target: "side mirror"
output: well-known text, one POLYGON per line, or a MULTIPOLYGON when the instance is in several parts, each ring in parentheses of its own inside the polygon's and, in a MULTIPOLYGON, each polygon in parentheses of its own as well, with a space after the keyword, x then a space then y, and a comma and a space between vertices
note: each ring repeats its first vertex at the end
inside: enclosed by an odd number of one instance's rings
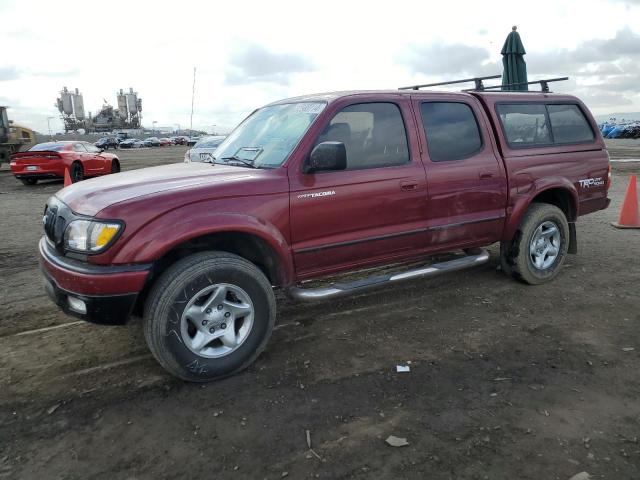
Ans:
POLYGON ((327 141, 319 144, 313 149, 308 159, 305 163, 303 169, 303 173, 311 173, 321 171, 333 171, 346 169, 346 149, 344 143, 333 141, 327 141))

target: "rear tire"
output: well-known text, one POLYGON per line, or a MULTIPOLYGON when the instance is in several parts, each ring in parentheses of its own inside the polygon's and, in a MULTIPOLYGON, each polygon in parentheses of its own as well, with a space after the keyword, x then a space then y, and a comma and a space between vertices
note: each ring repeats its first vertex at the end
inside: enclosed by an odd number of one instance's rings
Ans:
POLYGON ((177 262, 164 272, 152 288, 145 304, 143 321, 145 338, 153 355, 168 372, 184 380, 196 382, 204 382, 222 378, 243 370, 253 362, 264 349, 274 327, 276 312, 275 297, 270 283, 265 276, 255 265, 236 255, 224 252, 204 252, 191 255, 177 262))
POLYGON ((73 184, 83 180, 84 178, 84 172, 82 164, 80 162, 76 161, 71 166, 70 172, 70 176, 73 184))
POLYGON ((522 219, 520 227, 511 243, 501 242, 501 266, 506 273, 517 279, 532 285, 536 285, 548 282, 557 276, 567 254, 569 243, 569 227, 565 214, 557 206, 541 203, 534 203, 529 208, 522 219))
POLYGON ((33 178, 25 178, 20 181, 25 185, 32 186, 37 184, 38 180, 39 179, 33 178))

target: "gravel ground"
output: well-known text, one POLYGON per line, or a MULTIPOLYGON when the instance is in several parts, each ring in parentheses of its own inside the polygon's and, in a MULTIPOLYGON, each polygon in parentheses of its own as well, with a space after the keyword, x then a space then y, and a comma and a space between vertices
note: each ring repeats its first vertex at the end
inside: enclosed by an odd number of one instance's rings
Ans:
MULTIPOLYGON (((265 353, 245 373, 208 385, 188 385, 167 376, 149 355, 137 320, 122 328, 88 325, 60 313, 43 294, 37 266, 36 245, 41 233, 41 214, 46 198, 62 187, 57 181, 26 188, 9 174, 6 164, 0 171, 1 233, 0 258, 0 478, 49 479, 271 478, 566 479, 585 470, 595 478, 640 479, 640 382, 637 375, 640 365, 640 231, 616 230, 608 224, 617 217, 629 174, 640 172, 640 162, 615 163, 610 209, 580 218, 578 223, 579 255, 569 257, 563 272, 554 283, 533 288, 507 279, 497 268, 497 249, 492 247, 492 262, 481 267, 428 280, 415 281, 337 301, 302 306, 280 298, 278 324, 265 353), (384 443, 389 434, 408 439, 408 446, 395 448, 384 443), (396 373, 397 364, 410 364, 409 373, 396 373)), ((184 147, 118 151, 124 170, 183 160, 184 147)), ((612 158, 640 158, 640 141, 609 142, 612 158)))

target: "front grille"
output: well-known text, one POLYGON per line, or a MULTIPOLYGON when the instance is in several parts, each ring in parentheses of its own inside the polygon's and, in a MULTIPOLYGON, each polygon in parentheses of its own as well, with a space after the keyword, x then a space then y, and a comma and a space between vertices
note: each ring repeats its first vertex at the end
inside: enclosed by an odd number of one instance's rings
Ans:
POLYGON ((57 206, 51 206, 47 205, 45 209, 45 213, 43 218, 44 228, 45 234, 50 241, 54 242, 54 229, 57 211, 57 206))
POLYGON ((58 251, 63 252, 63 247, 64 233, 67 226, 76 216, 67 205, 60 201, 55 197, 51 197, 47 203, 44 214, 43 221, 44 231, 46 236, 49 241, 58 251))

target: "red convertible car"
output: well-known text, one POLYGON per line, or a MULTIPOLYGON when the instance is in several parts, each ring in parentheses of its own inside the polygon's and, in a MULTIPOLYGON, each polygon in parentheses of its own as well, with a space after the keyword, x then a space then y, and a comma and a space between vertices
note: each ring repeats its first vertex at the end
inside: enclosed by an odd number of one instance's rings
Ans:
POLYGON ((73 141, 60 141, 37 144, 27 151, 12 154, 10 165, 13 175, 27 185, 35 185, 40 179, 53 179, 64 178, 65 170, 69 169, 70 177, 73 183, 77 182, 85 178, 120 172, 119 161, 117 155, 105 153, 89 142, 73 141))

